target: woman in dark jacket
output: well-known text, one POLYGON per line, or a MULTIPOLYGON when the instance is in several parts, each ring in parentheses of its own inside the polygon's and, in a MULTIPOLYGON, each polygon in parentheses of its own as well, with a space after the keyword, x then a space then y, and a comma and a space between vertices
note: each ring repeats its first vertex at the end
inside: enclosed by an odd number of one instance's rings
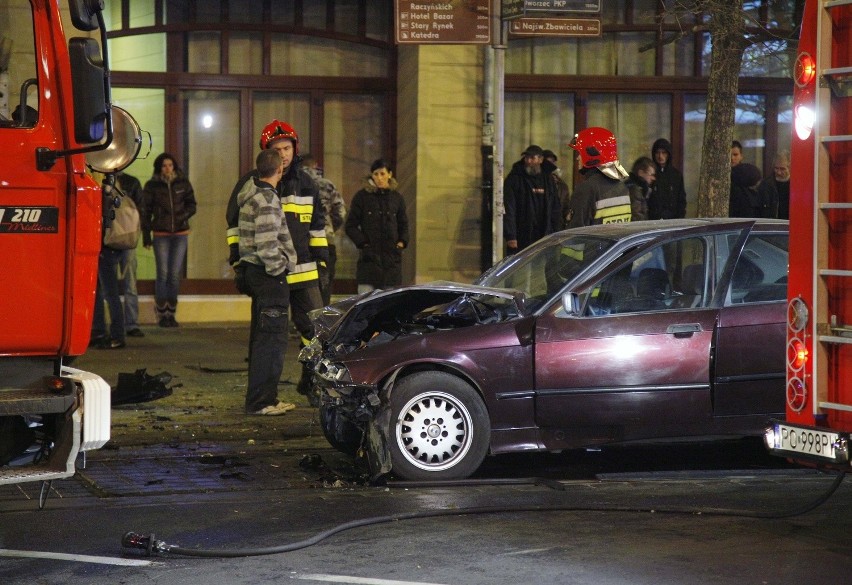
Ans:
POLYGON ((160 327, 178 327, 175 316, 180 278, 184 267, 190 230, 188 220, 196 213, 196 202, 192 186, 171 155, 162 152, 154 161, 154 173, 143 189, 144 209, 141 219, 144 247, 150 249, 153 243, 156 268, 155 295, 155 310, 160 327))
POLYGON ((401 252, 409 243, 408 221, 403 197, 396 189, 398 185, 387 162, 379 158, 371 166, 371 174, 360 191, 355 194, 345 226, 346 233, 360 251, 356 272, 359 293, 400 285, 402 281, 401 252))

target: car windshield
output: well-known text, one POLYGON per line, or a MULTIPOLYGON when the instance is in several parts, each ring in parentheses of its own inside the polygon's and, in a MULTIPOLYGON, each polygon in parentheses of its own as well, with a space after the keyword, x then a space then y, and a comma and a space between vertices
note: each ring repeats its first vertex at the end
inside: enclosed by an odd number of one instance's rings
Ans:
POLYGON ((529 309, 535 310, 544 304, 561 290, 567 283, 593 264, 595 260, 615 244, 613 240, 585 235, 575 235, 569 237, 545 239, 517 254, 506 258, 484 273, 475 283, 483 286, 518 290, 526 294, 529 309))

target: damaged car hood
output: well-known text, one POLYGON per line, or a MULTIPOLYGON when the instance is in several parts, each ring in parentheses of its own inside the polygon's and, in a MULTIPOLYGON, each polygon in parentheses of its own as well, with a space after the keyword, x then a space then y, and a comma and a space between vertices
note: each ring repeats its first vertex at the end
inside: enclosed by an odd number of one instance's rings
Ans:
POLYGON ((315 329, 315 335, 328 344, 368 343, 377 336, 384 335, 397 336, 401 334, 453 328, 498 322, 525 316, 530 313, 524 293, 516 290, 494 288, 443 281, 438 281, 425 284, 408 286, 385 290, 378 290, 349 298, 310 313, 315 329))

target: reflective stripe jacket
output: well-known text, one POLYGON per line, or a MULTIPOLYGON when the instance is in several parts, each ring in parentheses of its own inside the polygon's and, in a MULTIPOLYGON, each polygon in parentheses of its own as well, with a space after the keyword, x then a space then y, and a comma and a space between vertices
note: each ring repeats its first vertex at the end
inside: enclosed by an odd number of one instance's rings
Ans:
MULTIPOLYGON (((290 167, 278 185, 277 189, 297 255, 297 263, 294 270, 288 273, 287 280, 291 290, 316 286, 318 282, 318 263, 324 264, 328 259, 328 242, 326 236, 324 210, 317 187, 309 175, 302 170, 297 159, 290 167)), ((230 250, 230 260, 232 265, 239 260, 239 207, 237 203, 237 196, 245 183, 258 174, 255 170, 241 177, 230 196, 226 213, 226 219, 228 227, 227 238, 230 250)))
POLYGON ((568 227, 577 227, 595 224, 622 222, 629 222, 631 218, 631 208, 629 191, 625 183, 608 177, 596 168, 586 172, 585 178, 576 188, 570 204, 568 227))
POLYGON ((323 176, 321 170, 315 168, 305 167, 305 172, 309 174, 316 184, 318 188, 325 212, 326 234, 329 246, 334 245, 334 241, 335 232, 343 226, 345 221, 347 212, 344 200, 341 194, 337 189, 333 182, 323 176))

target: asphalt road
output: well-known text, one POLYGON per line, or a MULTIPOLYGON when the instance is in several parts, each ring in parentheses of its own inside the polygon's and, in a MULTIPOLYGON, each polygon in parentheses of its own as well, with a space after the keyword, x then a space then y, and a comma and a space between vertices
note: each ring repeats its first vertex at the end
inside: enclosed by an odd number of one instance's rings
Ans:
POLYGON ((288 382, 298 374, 294 354, 281 388, 282 396, 299 402, 299 408, 283 417, 248 417, 242 414, 244 327, 234 326, 172 330, 147 329, 145 339, 130 339, 126 350, 90 352, 74 365, 100 373, 113 384, 117 374, 145 366, 152 372, 169 370, 178 386, 169 398, 113 410, 113 440, 103 449, 88 454, 87 465, 73 478, 52 484, 44 510, 38 510, 39 484, 0 488, 0 584, 47 584, 344 583, 386 585, 552 584, 840 584, 849 582, 852 563, 852 482, 844 482, 825 502, 801 514, 832 488, 833 476, 793 467, 766 454, 758 441, 613 448, 594 451, 489 458, 471 481, 456 485, 368 484, 359 465, 329 449, 316 426, 313 412, 288 382), (160 555, 121 547, 122 536, 130 530, 166 542, 160 555), (210 549, 210 558, 182 553, 210 549), (271 552, 275 554, 228 557, 249 552, 271 552))
MULTIPOLYGON (((701 584, 846 584, 852 565, 852 484, 845 483, 817 509, 787 518, 775 518, 813 503, 831 487, 834 478, 799 469, 658 471, 606 474, 590 480, 511 481, 501 477, 497 485, 483 479, 451 487, 324 485, 317 470, 299 468, 310 487, 260 480, 262 466, 289 465, 288 458, 243 456, 242 463, 220 461, 212 474, 221 478, 237 469, 244 474, 227 488, 161 490, 155 482, 150 493, 70 493, 50 499, 45 509, 38 512, 34 499, 2 500, 0 511, 0 583, 180 584, 213 583, 343 583, 384 585, 557 583, 602 585, 678 583, 701 584), (128 530, 156 537, 166 551, 148 558, 143 551, 122 549, 121 538, 128 530), (266 552, 272 546, 278 553, 224 559, 221 555, 266 552), (184 551, 215 555, 211 558, 183 555, 184 551)), ((113 475, 131 462, 111 462, 113 475)), ((292 462, 301 461, 305 454, 291 453, 292 462)))

